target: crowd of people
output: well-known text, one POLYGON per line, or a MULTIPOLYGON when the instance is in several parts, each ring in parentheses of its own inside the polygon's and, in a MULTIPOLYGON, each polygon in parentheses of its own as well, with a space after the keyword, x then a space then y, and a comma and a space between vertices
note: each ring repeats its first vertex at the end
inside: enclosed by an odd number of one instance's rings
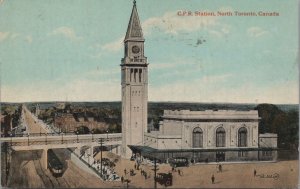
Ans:
POLYGON ((124 179, 126 178, 136 176, 139 171, 140 173, 140 174, 145 180, 151 178, 151 172, 147 172, 147 171, 142 169, 141 167, 140 169, 140 165, 139 163, 135 163, 133 168, 128 170, 125 167, 124 171, 124 175, 121 176, 121 181, 122 183, 127 182, 125 181, 130 179, 124 179))
POLYGON ((103 180, 115 181, 120 179, 115 170, 115 163, 106 158, 102 158, 102 172, 101 169, 101 160, 94 161, 92 166, 97 169, 97 170, 102 176, 103 180))

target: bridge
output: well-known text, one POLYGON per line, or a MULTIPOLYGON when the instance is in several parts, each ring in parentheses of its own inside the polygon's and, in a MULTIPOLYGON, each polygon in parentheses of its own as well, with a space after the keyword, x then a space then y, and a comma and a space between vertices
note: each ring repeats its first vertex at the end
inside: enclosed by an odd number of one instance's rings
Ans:
POLYGON ((18 151, 35 150, 43 150, 41 160, 42 165, 46 170, 48 167, 48 149, 67 148, 75 148, 76 154, 81 154, 81 149, 84 147, 89 147, 84 150, 89 150, 89 154, 92 155, 94 154, 94 147, 101 146, 115 146, 116 152, 118 154, 118 149, 122 141, 122 133, 106 134, 92 134, 78 135, 58 134, 56 133, 51 135, 46 133, 42 134, 33 134, 21 137, 6 137, 0 138, 0 142, 6 142, 10 146, 12 150, 18 151))
MULTIPOLYGON (((42 150, 42 156, 41 158, 42 166, 47 169, 48 165, 48 149, 55 149, 62 148, 75 149, 75 154, 82 154, 82 149, 84 153, 89 150, 88 154, 93 156, 95 147, 109 146, 112 149, 114 149, 116 154, 118 154, 119 148, 122 142, 122 133, 90 134, 60 133, 56 131, 54 127, 52 128, 39 119, 29 111, 25 105, 22 106, 21 125, 26 125, 26 131, 20 134, 11 135, 10 137, 4 137, 0 138, 1 143, 5 142, 12 150, 17 151, 42 150), (41 131, 38 133, 36 132, 41 131)), ((102 148, 99 150, 103 150, 102 148)))
POLYGON ((86 134, 82 135, 58 134, 57 133, 53 134, 49 134, 41 133, 43 134, 36 133, 28 135, 21 137, 6 137, 0 138, 0 142, 6 142, 10 145, 12 149, 16 151, 27 150, 41 150, 47 148, 47 149, 64 148, 79 148, 83 146, 99 146, 101 141, 103 146, 120 145, 122 141, 122 133, 104 134, 86 134))

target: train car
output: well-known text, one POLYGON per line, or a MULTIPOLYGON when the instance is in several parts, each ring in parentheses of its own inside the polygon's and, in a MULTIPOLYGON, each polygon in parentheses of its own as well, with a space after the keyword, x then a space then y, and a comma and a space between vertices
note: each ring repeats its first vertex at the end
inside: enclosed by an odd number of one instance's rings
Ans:
POLYGON ((187 166, 185 167, 189 166, 188 158, 182 157, 175 157, 177 158, 173 158, 169 160, 169 165, 170 163, 171 167, 175 167, 174 168, 178 167, 187 166))
POLYGON ((62 163, 53 151, 54 150, 50 149, 48 151, 48 168, 49 168, 51 172, 54 177, 61 177, 63 174, 63 165, 62 163))
POLYGON ((160 184, 166 186, 164 187, 171 186, 172 186, 172 182, 173 178, 172 173, 158 173, 156 177, 156 182, 158 182, 160 184))

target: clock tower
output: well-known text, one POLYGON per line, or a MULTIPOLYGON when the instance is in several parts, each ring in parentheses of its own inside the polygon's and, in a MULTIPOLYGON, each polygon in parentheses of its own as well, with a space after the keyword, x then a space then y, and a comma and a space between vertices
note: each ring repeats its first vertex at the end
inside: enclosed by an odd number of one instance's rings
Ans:
POLYGON ((147 132, 147 125, 148 105, 147 107, 148 99, 148 80, 147 59, 144 55, 144 39, 141 26, 139 19, 135 0, 134 0, 133 5, 132 11, 129 22, 126 34, 124 41, 124 57, 121 61, 121 75, 122 97, 122 144, 121 153, 122 157, 129 159, 131 157, 132 153, 128 146, 129 145, 137 146, 144 144, 144 133, 147 132))

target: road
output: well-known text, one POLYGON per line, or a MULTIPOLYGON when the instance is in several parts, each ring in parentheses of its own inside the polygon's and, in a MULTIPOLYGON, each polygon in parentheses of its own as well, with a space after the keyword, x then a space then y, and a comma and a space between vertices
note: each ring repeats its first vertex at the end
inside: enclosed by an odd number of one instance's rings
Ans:
POLYGON ((42 127, 40 122, 36 121, 33 117, 32 114, 27 108, 23 107, 22 113, 24 113, 24 117, 26 125, 28 126, 29 132, 30 133, 47 133, 47 131, 42 127))
MULTIPOLYGON (((22 151, 13 151, 12 154, 11 166, 10 169, 8 183, 8 187, 15 188, 82 188, 88 187, 97 188, 108 188, 117 187, 121 186, 120 182, 106 182, 102 181, 97 177, 86 172, 81 169, 70 160, 70 155, 68 150, 64 149, 54 149, 59 158, 64 164, 64 172, 63 176, 57 178, 52 175, 49 169, 46 170, 42 168, 40 159, 41 159, 42 150, 22 151)), ((27 130, 31 133, 45 133, 48 131, 42 127, 40 122, 36 121, 30 112, 24 107, 24 119, 29 129, 27 130)))
MULTIPOLYGON (((282 161, 273 163, 267 162, 223 164, 223 172, 218 172, 218 164, 204 164, 192 165, 188 167, 180 167, 181 175, 173 171, 173 185, 167 188, 297 188, 299 171, 298 166, 300 161, 296 160, 291 161, 282 161), (212 185, 211 178, 213 174, 215 178, 215 183, 212 185), (257 174, 254 178, 254 170, 258 171, 257 174), (273 175, 279 176, 277 178, 273 175)), ((153 166, 147 165, 142 165, 140 168, 148 173, 146 174, 151 176, 146 179, 140 174, 140 170, 136 170, 134 168, 134 162, 129 160, 121 159, 116 165, 116 171, 118 175, 123 176, 131 181, 129 186, 137 188, 154 188, 153 171, 153 166), (128 174, 124 175, 124 171, 125 167, 128 172, 131 168, 135 171, 136 175, 132 176, 128 174)), ((162 164, 157 166, 159 167, 158 173, 165 173, 172 172, 170 165, 166 164, 162 164)), ((157 188, 164 188, 166 187, 157 183, 157 188)))

